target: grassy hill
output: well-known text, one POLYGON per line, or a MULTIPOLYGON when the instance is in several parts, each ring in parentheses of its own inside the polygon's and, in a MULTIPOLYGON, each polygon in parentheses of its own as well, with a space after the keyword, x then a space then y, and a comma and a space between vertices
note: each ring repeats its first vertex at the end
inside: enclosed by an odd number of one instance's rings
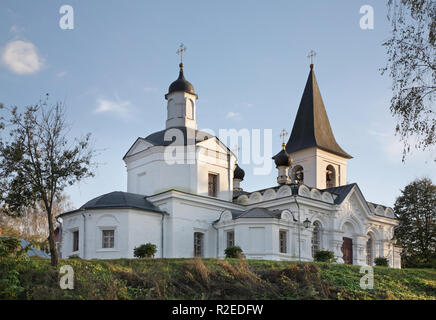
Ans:
POLYGON ((284 262, 251 260, 183 259, 141 259, 91 260, 69 259, 60 261, 60 265, 69 264, 74 268, 75 286, 73 290, 60 290, 58 275, 46 259, 34 259, 18 260, 7 258, 0 258, 0 299, 7 299, 431 299, 436 300, 436 269, 392 269, 381 267, 374 267, 374 290, 362 290, 359 285, 361 276, 358 266, 335 264, 284 262))

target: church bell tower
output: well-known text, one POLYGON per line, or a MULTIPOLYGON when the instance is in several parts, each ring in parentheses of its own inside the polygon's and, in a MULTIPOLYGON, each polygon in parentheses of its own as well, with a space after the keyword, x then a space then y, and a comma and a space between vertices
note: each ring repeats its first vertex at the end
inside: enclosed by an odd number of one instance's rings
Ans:
POLYGON ((286 153, 292 158, 292 166, 289 170, 289 176, 293 182, 303 183, 311 187, 322 189, 335 187, 347 184, 347 163, 352 157, 339 146, 334 137, 315 76, 313 63, 311 63, 309 74, 294 123, 290 138, 286 144, 285 149, 286 153))
POLYGON ((177 52, 181 56, 181 61, 179 65, 179 77, 171 84, 165 97, 167 101, 167 113, 166 128, 177 127, 187 127, 195 130, 197 129, 196 116, 196 101, 199 95, 195 94, 193 85, 184 78, 183 52, 187 49, 182 44, 177 52))

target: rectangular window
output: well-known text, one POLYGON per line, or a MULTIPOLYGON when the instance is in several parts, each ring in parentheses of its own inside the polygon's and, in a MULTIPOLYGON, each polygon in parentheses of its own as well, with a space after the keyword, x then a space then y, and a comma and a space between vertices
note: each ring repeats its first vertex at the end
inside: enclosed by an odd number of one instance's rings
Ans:
POLYGON ((217 197, 218 193, 218 176, 217 174, 209 173, 208 176, 208 195, 213 197, 217 197))
POLYGON ((203 255, 203 233, 197 232, 195 232, 194 235, 194 256, 198 257, 202 257, 203 255))
POLYGON ((227 248, 235 245, 234 238, 234 231, 229 231, 225 234, 227 234, 227 248))
POLYGON ((79 231, 74 231, 73 234, 73 252, 79 251, 79 231))
POLYGON ((114 248, 114 230, 102 230, 102 248, 114 248))
POLYGON ((279 237, 280 249, 280 253, 287 253, 287 232, 285 231, 279 231, 279 237))

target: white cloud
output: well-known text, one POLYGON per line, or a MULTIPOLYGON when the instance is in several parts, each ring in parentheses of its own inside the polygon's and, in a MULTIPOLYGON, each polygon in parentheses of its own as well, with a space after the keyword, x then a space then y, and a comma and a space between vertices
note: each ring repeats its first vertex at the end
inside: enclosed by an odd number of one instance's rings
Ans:
POLYGON ((131 111, 132 105, 130 101, 124 100, 120 100, 118 97, 116 100, 112 100, 100 98, 101 99, 97 99, 97 108, 95 109, 95 113, 111 113, 116 114, 125 118, 129 118, 132 116, 131 111))
MULTIPOLYGON (((369 134, 375 137, 378 142, 380 148, 384 154, 389 160, 393 162, 398 162, 402 160, 403 154, 403 143, 400 139, 400 137, 395 135, 392 131, 384 131, 368 130, 369 134)), ((423 162, 430 161, 435 158, 435 148, 431 148, 425 151, 420 150, 416 150, 412 147, 410 153, 406 157, 407 161, 419 161, 423 162)), ((416 141, 409 139, 408 143, 413 147, 416 143, 416 141)))
POLYGON ((33 43, 20 40, 14 40, 16 41, 9 42, 4 49, 2 55, 2 61, 11 72, 18 74, 31 74, 36 72, 40 70, 43 66, 43 60, 39 57, 36 46, 33 43))
POLYGON ((231 111, 226 114, 226 118, 240 119, 241 117, 239 113, 233 112, 231 111))

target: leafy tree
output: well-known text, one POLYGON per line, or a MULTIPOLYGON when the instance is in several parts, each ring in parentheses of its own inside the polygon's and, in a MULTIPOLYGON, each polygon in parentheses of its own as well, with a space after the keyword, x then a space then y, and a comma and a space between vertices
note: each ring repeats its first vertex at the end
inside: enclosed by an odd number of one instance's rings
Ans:
MULTIPOLYGON (((3 234, 8 236, 25 239, 40 249, 42 244, 47 242, 49 234, 48 222, 44 208, 44 203, 40 200, 33 208, 31 207, 25 208, 20 215, 9 215, 5 213, 0 209, 0 226, 3 230, 3 234)), ((72 206, 66 195, 60 194, 59 199, 55 199, 53 203, 53 224, 56 225, 56 217, 60 214, 67 211, 72 210, 72 206)))
POLYGON ((154 257, 154 256, 156 252, 156 245, 149 243, 145 244, 143 244, 138 247, 135 247, 134 250, 134 256, 138 258, 149 258, 154 257))
POLYGON ((79 139, 70 140, 67 136, 70 128, 65 119, 65 110, 62 103, 48 105, 48 94, 46 99, 34 105, 26 107, 24 112, 20 113, 17 107, 7 108, 0 104, 0 108, 9 111, 9 116, 0 116, 0 203, 5 213, 12 216, 20 216, 28 207, 35 208, 38 203, 42 202, 48 223, 50 252, 52 265, 57 267, 58 261, 58 255, 55 243, 54 228, 54 208, 55 202, 61 195, 66 186, 71 185, 85 178, 93 176, 91 161, 95 153, 90 144, 90 133, 79 139))
POLYGON ((392 81, 392 88, 393 96, 391 100, 390 109, 392 115, 398 119, 396 131, 400 136, 404 146, 403 151, 403 162, 410 149, 411 138, 416 141, 415 148, 424 150, 436 144, 436 116, 434 106, 434 102, 436 91, 436 3, 432 0, 388 0, 388 18, 392 26, 392 35, 383 45, 387 49, 388 61, 386 67, 382 69, 382 73, 388 71, 392 81))
POLYGON ((395 203, 394 208, 395 213, 399 220, 399 224, 395 231, 395 237, 397 241, 403 248, 402 259, 403 265, 410 267, 428 264, 436 257, 436 185, 432 184, 431 180, 427 178, 414 180, 401 191, 402 195, 398 197, 395 203))

